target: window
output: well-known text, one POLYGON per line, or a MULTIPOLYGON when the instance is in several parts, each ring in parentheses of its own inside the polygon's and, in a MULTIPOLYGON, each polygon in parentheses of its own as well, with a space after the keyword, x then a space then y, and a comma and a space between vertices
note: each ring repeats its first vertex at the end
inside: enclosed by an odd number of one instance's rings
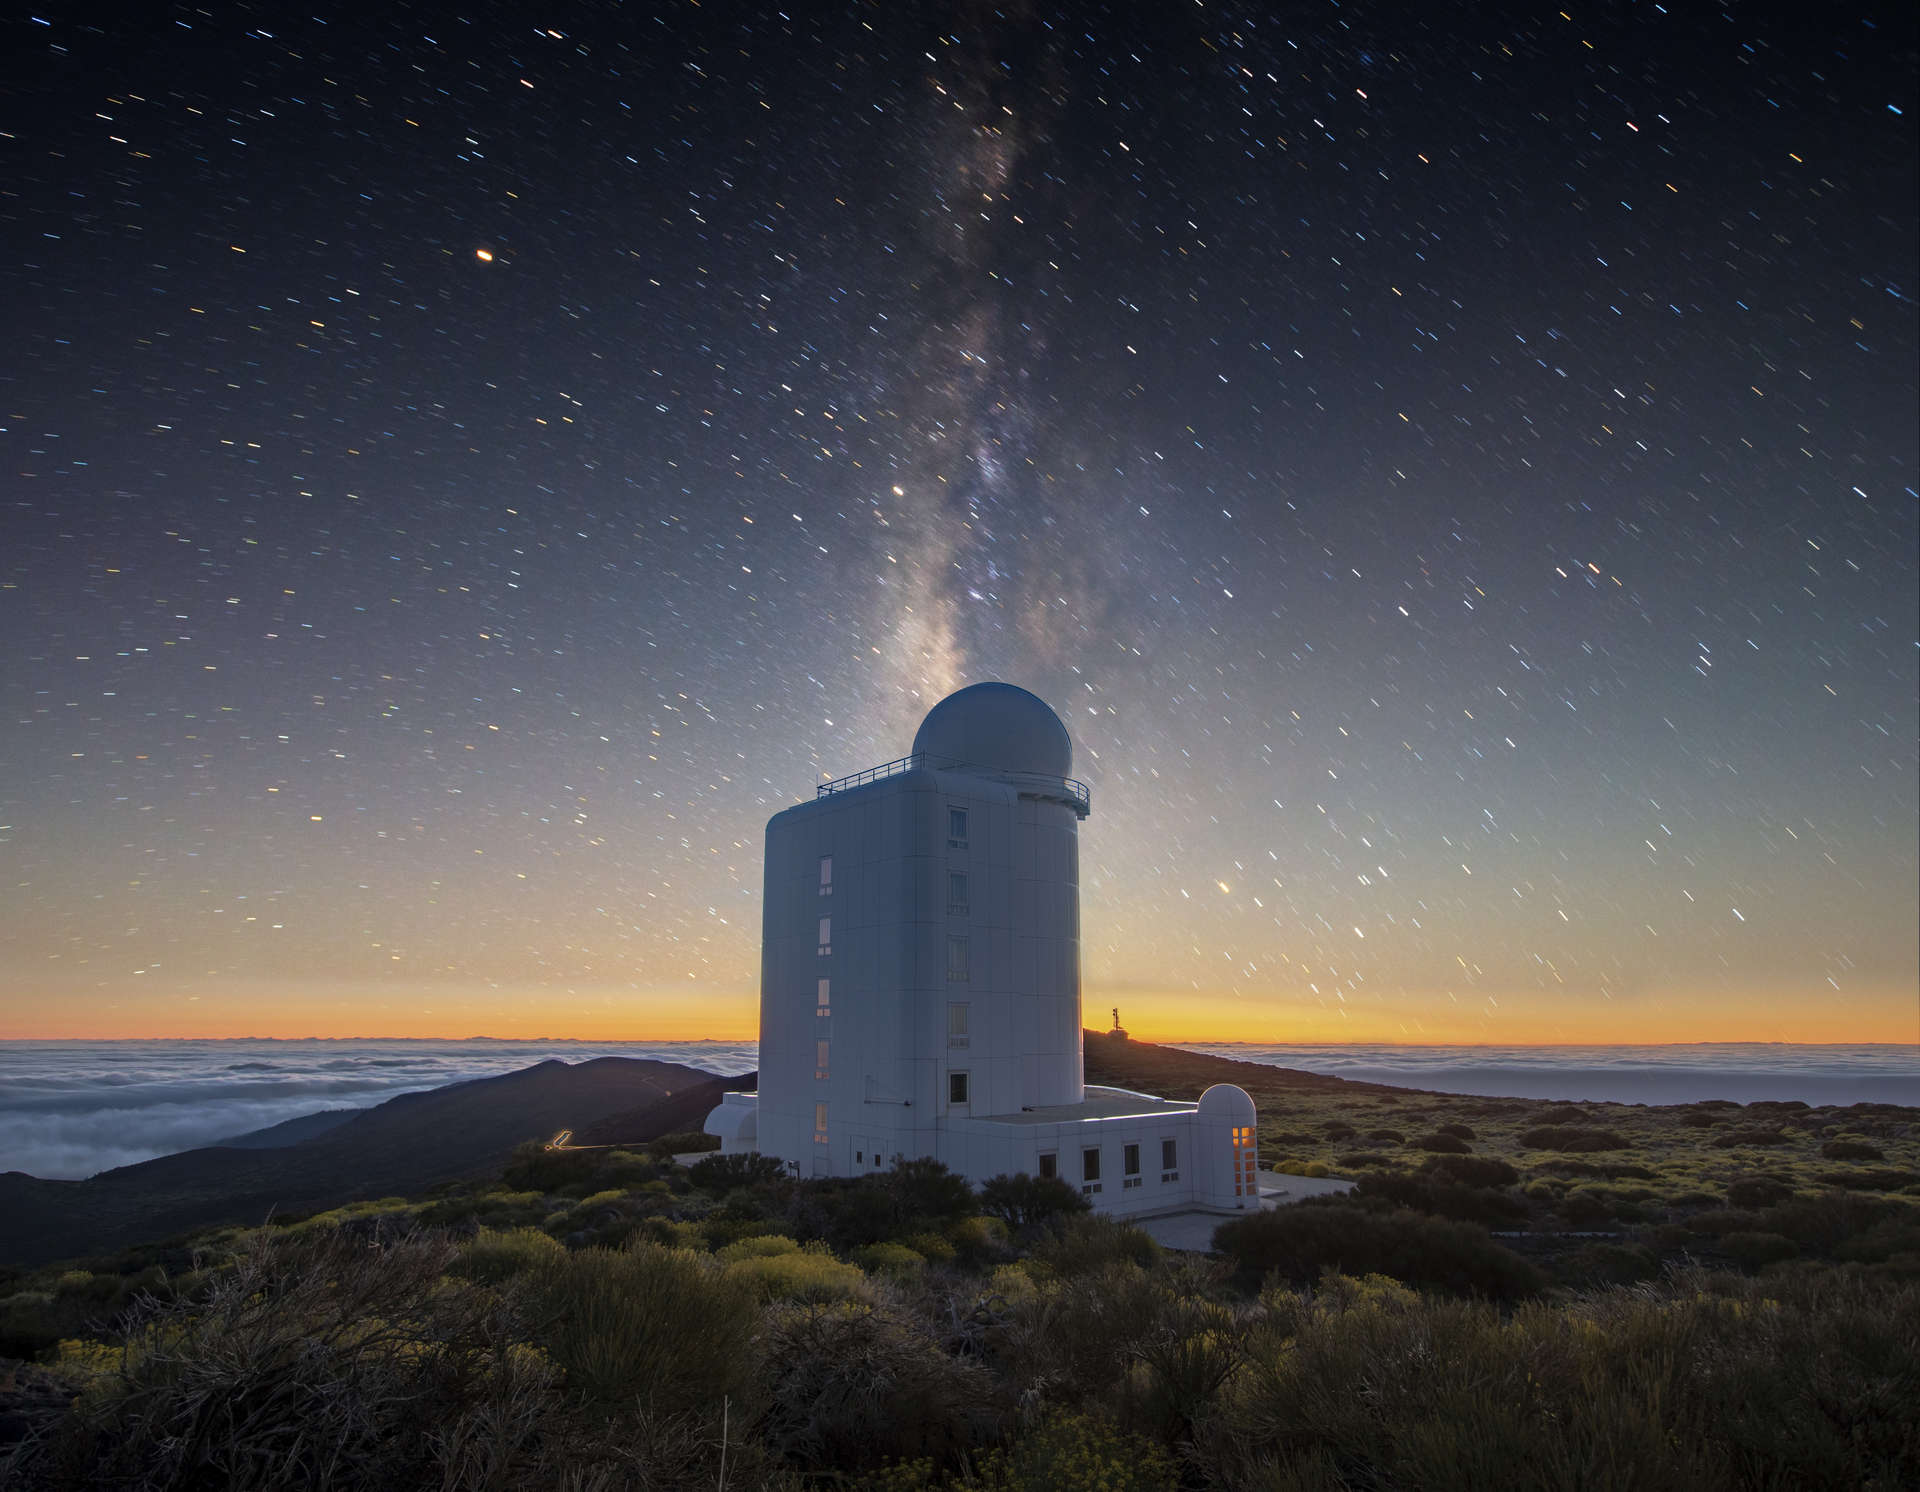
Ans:
POLYGON ((1083 1180, 1089 1182, 1099 1181, 1101 1177, 1101 1150, 1097 1147, 1083 1148, 1083 1180))
POLYGON ((1175 1139, 1167 1138, 1161 1141, 1162 1183, 1177 1182, 1179 1178, 1177 1155, 1177 1143, 1175 1139))
POLYGON ((949 1072, 949 1104, 954 1105, 965 1105, 969 1103, 969 1074, 963 1071, 949 1072))
POLYGON ((828 1107, 825 1102, 815 1104, 814 1142, 821 1144, 826 1144, 828 1140, 827 1129, 828 1121, 827 1117, 828 1107))
POLYGON ((1038 1172, 1040 1177, 1044 1179, 1053 1179, 1057 1177, 1057 1155, 1053 1153, 1041 1153, 1038 1157, 1038 1172))
POLYGON ((949 871, 947 879, 947 913, 951 916, 970 916, 970 893, 969 876, 967 872, 949 871))
POLYGON ((817 992, 816 1015, 820 1017, 828 1017, 830 1013, 830 979, 822 977, 817 980, 817 992))
POLYGON ((968 809, 950 806, 948 812, 948 849, 964 849, 968 847, 969 813, 968 809))
POLYGON ((969 939, 964 936, 949 936, 947 940, 947 981, 952 982, 969 982, 969 939))
POLYGON ((964 1049, 970 1045, 970 1005, 962 1002, 948 1003, 948 1047, 964 1049))
POLYGON ((833 858, 830 854, 819 857, 819 893, 822 897, 831 895, 833 890, 833 858))
POLYGON ((1259 1192, 1256 1170, 1256 1132, 1253 1126, 1235 1126, 1232 1132, 1235 1196, 1254 1196, 1259 1192))
POLYGON ((1138 1175, 1140 1171, 1140 1146, 1136 1143, 1128 1143, 1123 1148, 1123 1171, 1126 1176, 1133 1176, 1138 1175))
POLYGON ((816 1045, 816 1080, 826 1080, 829 1075, 829 1040, 817 1040, 816 1045))
POLYGON ((831 953, 831 916, 818 918, 818 954, 827 955, 831 953))

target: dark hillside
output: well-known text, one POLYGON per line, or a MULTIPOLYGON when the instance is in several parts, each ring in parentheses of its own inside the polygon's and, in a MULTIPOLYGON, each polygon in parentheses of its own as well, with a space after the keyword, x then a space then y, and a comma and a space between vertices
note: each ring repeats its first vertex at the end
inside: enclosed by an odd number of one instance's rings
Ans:
POLYGON ((1218 1083, 1236 1083, 1258 1101, 1265 1095, 1313 1093, 1318 1095, 1404 1093, 1408 1090, 1253 1062, 1246 1062, 1132 1040, 1115 1040, 1107 1032, 1084 1031, 1085 1079, 1088 1083, 1141 1091, 1157 1096, 1184 1100, 1197 1098, 1206 1087, 1218 1083))
POLYGON ((424 1189, 443 1181, 497 1171, 514 1144, 571 1127, 581 1133, 610 1116, 624 1115, 622 1139, 643 1139, 681 1126, 683 1103, 663 1112, 664 1128, 648 1119, 647 1111, 693 1089, 716 1092, 733 1082, 675 1063, 604 1057, 575 1065, 552 1060, 516 1072, 396 1097, 304 1142, 275 1149, 207 1148, 161 1157, 78 1181, 50 1181, 15 1172, 0 1173, 0 1263, 23 1267, 62 1257, 110 1252, 127 1244, 215 1223, 257 1223, 273 1210, 299 1210, 424 1189))

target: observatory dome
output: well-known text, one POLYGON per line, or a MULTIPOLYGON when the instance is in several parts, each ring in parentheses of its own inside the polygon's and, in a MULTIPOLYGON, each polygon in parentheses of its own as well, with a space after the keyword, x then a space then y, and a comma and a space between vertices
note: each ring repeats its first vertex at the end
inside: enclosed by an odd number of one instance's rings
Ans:
POLYGON ((914 755, 924 754, 997 770, 1060 778, 1070 777, 1072 766, 1072 742, 1064 725, 1052 709, 1034 694, 1007 683, 985 682, 963 688, 936 704, 921 724, 912 747, 914 755))

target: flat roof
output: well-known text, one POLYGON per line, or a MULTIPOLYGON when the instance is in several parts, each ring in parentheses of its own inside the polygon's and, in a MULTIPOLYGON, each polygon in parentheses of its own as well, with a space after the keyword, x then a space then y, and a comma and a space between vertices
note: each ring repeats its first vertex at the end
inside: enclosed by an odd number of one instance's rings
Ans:
POLYGON ((963 1122, 1032 1125, 1048 1125, 1098 1119, 1150 1117, 1197 1112, 1197 1102, 1167 1100, 1122 1089, 1089 1085, 1084 1089, 1085 1097, 1082 1103, 1038 1106, 1007 1113, 973 1116, 963 1122))

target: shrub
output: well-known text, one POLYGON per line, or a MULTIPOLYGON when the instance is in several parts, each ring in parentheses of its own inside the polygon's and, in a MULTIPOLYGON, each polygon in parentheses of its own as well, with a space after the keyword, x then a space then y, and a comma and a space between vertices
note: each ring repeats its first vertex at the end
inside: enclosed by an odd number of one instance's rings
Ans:
POLYGON ((1661 1267, 1653 1251, 1643 1245, 1596 1242, 1579 1249, 1561 1263, 1559 1269, 1562 1278, 1572 1283, 1602 1286, 1631 1284, 1658 1277, 1661 1267))
POLYGON ((866 1272, 909 1278, 922 1273, 928 1265, 928 1259, 916 1250, 903 1244, 890 1242, 881 1242, 856 1250, 852 1261, 866 1272))
POLYGON ((1824 1158, 1832 1160, 1860 1160, 1879 1161, 1884 1160, 1884 1152, 1878 1147, 1860 1140, 1842 1138, 1826 1141, 1821 1147, 1821 1153, 1824 1158))
POLYGON ((688 1169, 689 1179, 701 1190, 717 1194, 778 1181, 786 1174, 784 1164, 774 1157, 755 1153, 725 1155, 717 1154, 708 1155, 688 1169))
POLYGON ((1753 1127, 1744 1127, 1717 1135, 1708 1142, 1713 1148, 1726 1149, 1742 1146, 1769 1147, 1790 1143, 1791 1137, 1778 1128, 1768 1129, 1753 1127))
POLYGON ((1790 1239, 1775 1233, 1747 1231, 1733 1231, 1723 1235, 1720 1240, 1720 1248, 1748 1269, 1757 1269, 1769 1263, 1797 1257, 1800 1248, 1790 1239))
POLYGON ((727 1265, 724 1277, 762 1301, 841 1301, 862 1293, 867 1279, 859 1266, 835 1259, 818 1244, 802 1250, 740 1260, 727 1265))
POLYGON ((1421 1172, 1469 1187, 1494 1187, 1515 1185, 1519 1179, 1519 1172, 1505 1160, 1468 1156, 1437 1155, 1422 1163, 1421 1172))
POLYGON ((1091 1211, 1091 1203, 1068 1183, 1056 1177, 1046 1178, 1017 1173, 1013 1175, 997 1175, 983 1183, 979 1196, 981 1211, 1000 1218, 1017 1231, 1047 1225, 1058 1219, 1091 1211))
POLYGON ((751 1341, 758 1314, 752 1295, 714 1260, 691 1252, 647 1244, 622 1252, 593 1247, 565 1256, 545 1278, 537 1298, 545 1326, 546 1345, 572 1393, 602 1406, 637 1402, 649 1411, 669 1414, 710 1409, 730 1395, 737 1400, 750 1382, 751 1341))
POLYGON ((1061 1277, 1076 1278, 1096 1274, 1118 1262, 1149 1268, 1163 1256, 1162 1246, 1136 1225, 1099 1214, 1088 1214, 1067 1218, 1059 1228, 1033 1246, 1032 1261, 1061 1277))
POLYGON ((1824 1172, 1818 1177, 1824 1184, 1849 1190, 1890 1191, 1906 1188, 1920 1182, 1920 1173, 1888 1168, 1875 1168, 1866 1170, 1824 1172))
POLYGON ((1588 1129, 1562 1125, 1545 1125, 1523 1132, 1518 1142, 1522 1148, 1559 1150, 1568 1153, 1583 1153, 1630 1148, 1630 1142, 1612 1131, 1588 1129))
POLYGON ((1716 1126, 1718 1122, 1717 1117, 1711 1113, 1695 1109, 1682 1113, 1679 1117, 1679 1122, 1683 1125, 1696 1128, 1710 1128, 1716 1126))
POLYGON ((1785 1201, 1793 1195, 1793 1186, 1772 1177, 1747 1177, 1730 1182, 1726 1189, 1727 1203, 1734 1208, 1749 1209, 1763 1208, 1785 1201))
POLYGON ((1333 1121, 1322 1126, 1321 1134, 1329 1141, 1338 1141, 1353 1138, 1357 1132, 1353 1125, 1340 1121, 1333 1121))
POLYGON ((903 1226, 912 1220, 927 1219, 937 1223, 972 1214, 977 1210, 974 1190, 967 1179, 950 1171, 943 1163, 930 1158, 900 1159, 884 1177, 885 1188, 894 1205, 896 1223, 903 1226))
POLYGON ((1412 1143, 1415 1148, 1425 1151, 1442 1154, 1462 1155, 1470 1153, 1470 1147, 1463 1139, 1451 1134, 1437 1132, 1418 1137, 1412 1143))
POLYGON ((1404 1143, 1405 1135, 1400 1131, 1388 1128, 1382 1128, 1366 1132, 1363 1138, 1369 1143, 1404 1143))
POLYGON ((980 1364, 946 1355, 922 1324, 902 1312, 873 1303, 840 1301, 776 1307, 768 1317, 760 1367, 766 1409, 761 1428, 769 1447, 794 1466, 846 1475, 904 1459, 947 1460, 979 1439, 992 1401, 992 1382, 980 1364))
POLYGON ((1397 1164, 1392 1158, 1382 1154, 1371 1152, 1351 1152, 1335 1156, 1335 1163, 1344 1170, 1352 1170, 1373 1167, 1388 1167, 1397 1164))
POLYGON ((779 1257, 799 1252, 801 1245, 793 1238, 775 1234, 742 1237, 715 1250, 715 1257, 724 1264, 750 1259, 779 1257))
POLYGON ((1527 1216, 1525 1204, 1505 1192, 1460 1185, 1441 1175, 1393 1173, 1364 1176, 1355 1186, 1355 1195, 1444 1217, 1487 1224, 1518 1222, 1527 1216))
POLYGON ((535 1272, 552 1265, 565 1254, 565 1249, 555 1238, 538 1229, 523 1227, 502 1231, 482 1227, 471 1241, 465 1244, 451 1266, 451 1271, 484 1284, 496 1284, 520 1274, 535 1272))
POLYGON ((1471 1127, 1458 1123, 1448 1123, 1438 1126, 1438 1132, 1471 1142, 1477 1138, 1476 1133, 1471 1127))
POLYGON ((1574 1228, 1589 1228, 1616 1216, 1616 1204, 1610 1194, 1593 1189, 1577 1188, 1560 1199, 1556 1208, 1560 1216, 1574 1228))
POLYGON ((1307 1284, 1329 1268, 1352 1274, 1383 1274, 1410 1284, 1504 1300, 1537 1294, 1544 1282, 1531 1264, 1469 1224, 1431 1218, 1406 1210, 1389 1213, 1365 1211, 1354 1206, 1305 1203, 1229 1221, 1215 1231, 1213 1245, 1245 1271, 1307 1284))
POLYGON ((1162 1449, 1101 1419, 1085 1414, 1060 1413, 1003 1447, 989 1451, 981 1459, 978 1477, 971 1483, 983 1492, 1058 1492, 1062 1489, 1099 1488, 1114 1492, 1174 1492, 1180 1485, 1175 1466, 1162 1449))
POLYGON ((682 1131, 659 1136, 646 1144, 645 1149, 648 1156, 655 1160, 666 1160, 676 1155, 700 1152, 718 1152, 722 1144, 720 1137, 700 1131, 682 1131))

